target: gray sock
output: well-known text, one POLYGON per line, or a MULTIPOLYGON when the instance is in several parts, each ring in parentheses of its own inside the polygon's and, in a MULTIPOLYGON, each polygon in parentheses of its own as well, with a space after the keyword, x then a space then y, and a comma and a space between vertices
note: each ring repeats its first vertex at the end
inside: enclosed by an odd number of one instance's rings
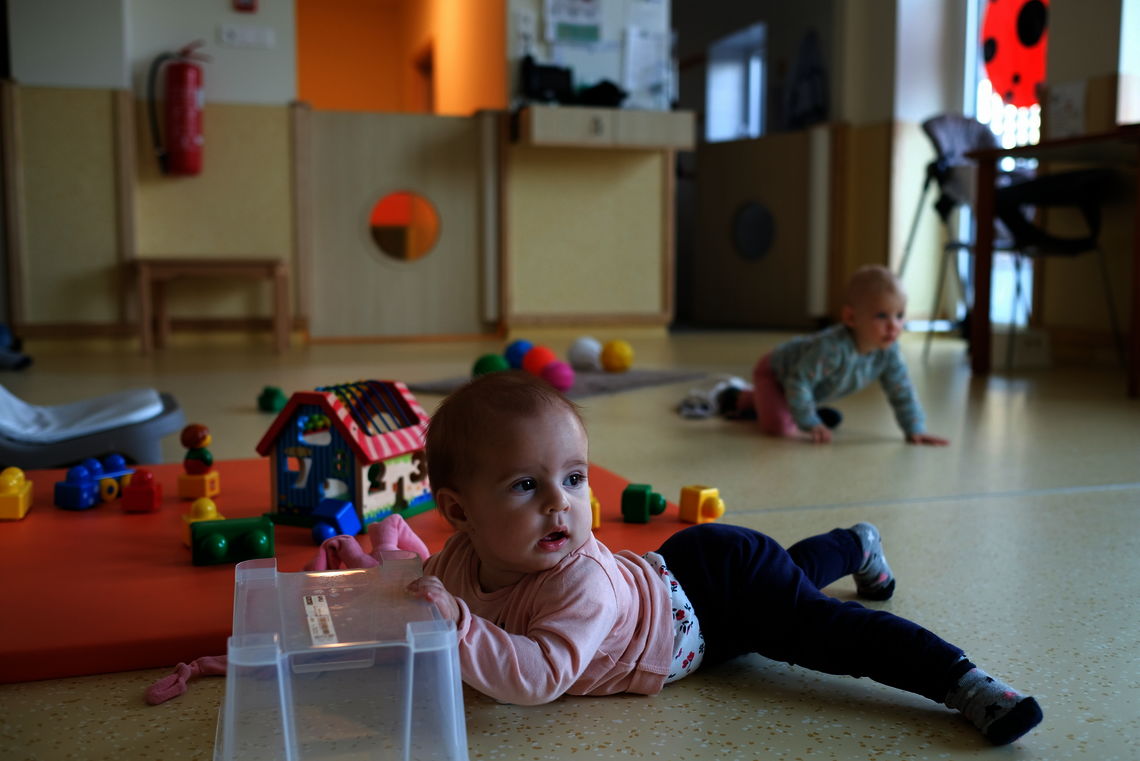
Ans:
POLYGON ((881 539, 878 529, 873 524, 862 522, 848 529, 854 533, 863 552, 863 563, 853 575, 859 596, 868 599, 881 601, 889 599, 892 595, 895 587, 895 580, 883 553, 881 539))
POLYGON ((975 667, 961 676, 944 701, 948 707, 958 710, 968 719, 994 744, 1003 745, 1014 741, 1039 724, 1043 716, 1037 701, 975 667))

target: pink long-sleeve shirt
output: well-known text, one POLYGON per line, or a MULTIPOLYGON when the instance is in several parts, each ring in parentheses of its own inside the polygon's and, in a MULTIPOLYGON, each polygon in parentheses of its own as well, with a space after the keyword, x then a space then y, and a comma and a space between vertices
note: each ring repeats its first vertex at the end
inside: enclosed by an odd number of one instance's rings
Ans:
POLYGON ((549 570, 528 576, 510 586, 488 593, 481 590, 478 581, 479 560, 465 534, 452 535, 442 550, 429 558, 424 572, 439 577, 447 590, 459 599, 460 617, 457 626, 462 677, 470 686, 498 700, 515 704, 534 705, 549 702, 564 694, 599 695, 628 692, 650 695, 660 691, 671 666, 673 635, 671 600, 666 586, 645 559, 625 550, 614 555, 591 535, 582 547, 549 570))

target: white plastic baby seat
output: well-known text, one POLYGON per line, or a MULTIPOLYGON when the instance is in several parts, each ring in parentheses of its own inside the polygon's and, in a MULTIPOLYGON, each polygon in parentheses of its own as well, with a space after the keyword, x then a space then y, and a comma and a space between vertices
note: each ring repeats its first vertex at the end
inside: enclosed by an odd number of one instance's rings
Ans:
POLYGON ((28 404, 0 385, 0 464, 25 468, 61 467, 86 458, 118 453, 136 463, 153 463, 161 461, 160 439, 185 425, 184 415, 173 398, 152 389, 132 389, 61 405, 43 406, 28 404))

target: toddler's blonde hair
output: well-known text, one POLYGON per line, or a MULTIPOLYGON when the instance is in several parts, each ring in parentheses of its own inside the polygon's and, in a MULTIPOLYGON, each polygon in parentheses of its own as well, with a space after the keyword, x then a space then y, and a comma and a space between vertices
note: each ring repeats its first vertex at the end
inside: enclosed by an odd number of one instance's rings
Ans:
POLYGON ((884 266, 878 265, 865 265, 855 271, 848 282, 845 297, 845 305, 850 306, 856 306, 870 297, 887 294, 905 297, 905 292, 901 283, 894 273, 884 266))

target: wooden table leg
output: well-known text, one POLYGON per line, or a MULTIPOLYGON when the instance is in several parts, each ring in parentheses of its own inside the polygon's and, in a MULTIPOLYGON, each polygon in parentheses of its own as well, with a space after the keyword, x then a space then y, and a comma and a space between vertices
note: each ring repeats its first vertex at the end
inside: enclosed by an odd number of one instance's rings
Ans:
POLYGON ((149 268, 143 264, 139 264, 136 269, 138 300, 138 309, 140 350, 143 355, 149 355, 154 351, 153 316, 153 302, 152 285, 149 268))
POLYGON ((275 343, 277 352, 285 352, 289 346, 291 325, 289 283, 287 269, 282 263, 274 269, 274 321, 275 343))
POLYGON ((973 307, 970 314, 971 326, 970 348, 973 372, 977 374, 989 374, 991 367, 991 349, 992 327, 990 322, 995 200, 996 162, 991 158, 978 160, 975 214, 975 277, 973 307))
POLYGON ((162 279, 155 279, 153 284, 155 317, 155 347, 161 349, 167 345, 170 332, 169 316, 166 301, 166 281, 162 279))

